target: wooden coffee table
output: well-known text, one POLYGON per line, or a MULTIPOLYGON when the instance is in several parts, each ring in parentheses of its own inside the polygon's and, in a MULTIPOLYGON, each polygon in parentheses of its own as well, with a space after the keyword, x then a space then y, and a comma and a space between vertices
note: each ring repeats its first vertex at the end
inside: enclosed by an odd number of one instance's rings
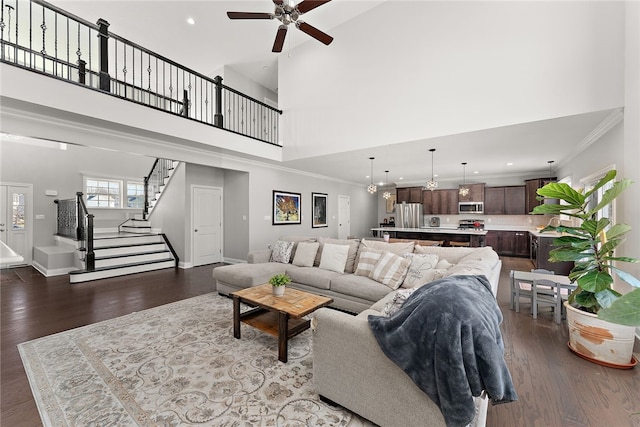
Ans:
POLYGON ((278 359, 286 364, 288 358, 288 340, 302 332, 310 327, 310 321, 302 318, 319 308, 332 303, 333 299, 287 287, 283 296, 278 297, 272 296, 272 286, 267 284, 248 288, 232 293, 233 301, 233 316, 234 338, 241 339, 240 322, 247 324, 267 333, 278 337, 278 359), (247 312, 240 313, 240 302, 255 307, 247 312))

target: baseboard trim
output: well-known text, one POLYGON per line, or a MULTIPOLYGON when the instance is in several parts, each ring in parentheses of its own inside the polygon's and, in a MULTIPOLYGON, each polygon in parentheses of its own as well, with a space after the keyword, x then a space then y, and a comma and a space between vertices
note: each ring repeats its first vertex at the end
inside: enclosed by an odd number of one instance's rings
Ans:
POLYGON ((64 275, 68 274, 71 270, 72 272, 78 269, 75 267, 69 267, 57 269, 53 269, 49 270, 34 260, 31 265, 39 272, 46 277, 50 277, 64 275))
POLYGON ((236 259, 232 258, 224 257, 223 260, 224 263, 231 264, 238 264, 247 263, 247 261, 245 260, 236 259))

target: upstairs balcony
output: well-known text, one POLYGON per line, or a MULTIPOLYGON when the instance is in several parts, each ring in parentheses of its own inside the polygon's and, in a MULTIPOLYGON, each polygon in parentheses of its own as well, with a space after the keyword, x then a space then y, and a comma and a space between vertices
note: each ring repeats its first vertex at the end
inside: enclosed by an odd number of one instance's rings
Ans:
MULTIPOLYGON (((15 68, 25 70, 104 95, 132 103, 185 120, 198 123, 254 140, 275 148, 280 148, 279 121, 282 111, 225 85, 221 76, 209 77, 144 48, 109 31, 109 23, 101 19, 94 24, 40 0, 2 0, 0 16, 0 62, 15 68)), ((41 83, 42 79, 27 76, 19 89, 7 84, 10 76, 4 76, 2 95, 39 104, 49 104, 37 100, 55 95, 41 83), (33 85, 30 81, 38 81, 38 88, 33 85), (29 91, 38 93, 30 97, 29 91)), ((77 96, 78 92, 67 86, 69 97, 75 97, 82 106, 76 108, 75 112, 83 113, 95 107, 77 96)), ((176 130, 176 138, 190 138, 184 131, 176 130)), ((236 148, 239 142, 237 138, 231 138, 236 148)), ((244 138, 241 143, 256 146, 244 138)), ((99 113, 93 113, 94 117, 105 118, 99 113)), ((97 99, 85 94, 81 98, 97 99)), ((211 135, 201 137, 211 141, 211 135)))

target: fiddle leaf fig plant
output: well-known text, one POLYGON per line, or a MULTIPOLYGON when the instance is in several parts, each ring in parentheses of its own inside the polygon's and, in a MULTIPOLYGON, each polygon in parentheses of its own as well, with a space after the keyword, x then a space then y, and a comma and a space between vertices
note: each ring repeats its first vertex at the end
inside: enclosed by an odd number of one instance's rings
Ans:
POLYGON ((533 214, 565 215, 573 218, 577 226, 547 226, 540 232, 555 231, 563 235, 554 239, 549 261, 553 262, 572 261, 574 266, 569 275, 570 282, 577 284, 577 288, 569 297, 569 303, 585 311, 597 314, 599 318, 614 323, 630 326, 640 326, 640 280, 618 268, 620 262, 637 263, 637 258, 615 256, 614 251, 624 240, 624 235, 632 228, 625 224, 611 224, 611 219, 606 217, 598 217, 598 212, 610 204, 633 183, 628 179, 615 180, 617 172, 611 169, 590 191, 577 190, 564 183, 550 183, 537 190, 538 200, 551 199, 559 199, 561 204, 542 204, 534 208, 533 214), (614 282, 613 273, 635 289, 623 295, 612 288, 614 282), (610 187, 605 191, 597 204, 594 201, 598 191, 610 183, 610 187))

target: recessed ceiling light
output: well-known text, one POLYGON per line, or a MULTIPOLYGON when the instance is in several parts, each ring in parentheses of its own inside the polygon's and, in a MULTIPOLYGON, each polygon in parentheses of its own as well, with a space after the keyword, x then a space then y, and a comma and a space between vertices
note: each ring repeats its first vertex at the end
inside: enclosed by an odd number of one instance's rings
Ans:
POLYGON ((475 170, 477 171, 473 171, 474 174, 479 174, 479 171, 475 170))
POLYGON ((403 180, 403 177, 399 177, 399 180, 403 180))
POLYGON ((269 66, 265 65, 263 66, 263 70, 269 70, 269 66))
POLYGON ((507 162, 506 165, 509 166, 513 166, 513 162, 507 162))
POLYGON ((188 18, 187 18, 186 22, 191 25, 195 25, 195 19, 191 17, 190 17, 188 18))

